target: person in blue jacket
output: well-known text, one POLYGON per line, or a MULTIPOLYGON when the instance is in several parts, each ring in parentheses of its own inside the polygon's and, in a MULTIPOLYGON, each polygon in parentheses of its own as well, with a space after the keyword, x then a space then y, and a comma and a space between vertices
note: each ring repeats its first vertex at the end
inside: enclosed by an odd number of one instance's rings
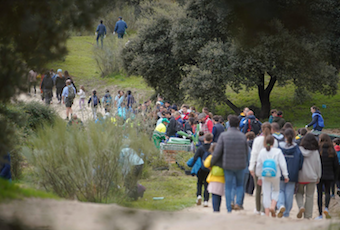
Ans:
POLYGON ((97 45, 98 46, 99 46, 98 41, 99 37, 101 40, 101 49, 103 49, 103 40, 106 35, 107 32, 106 29, 105 25, 103 25, 103 20, 101 20, 99 25, 97 27, 96 31, 97 39, 96 37, 97 45))
POLYGON ((293 129, 288 128, 284 132, 285 142, 280 142, 279 147, 282 151, 284 156, 287 163, 288 174, 289 178, 289 182, 285 183, 284 179, 285 178, 281 177, 280 186, 280 191, 279 198, 277 203, 278 213, 278 218, 289 217, 290 212, 292 208, 295 188, 295 185, 298 181, 299 171, 302 169, 304 158, 300 150, 298 145, 294 141, 295 137, 295 133, 293 129))
POLYGON ((8 152, 4 157, 3 155, 3 160, 0 161, 0 178, 11 181, 12 179, 11 174, 11 170, 10 155, 8 152))
POLYGON ((318 131, 322 131, 322 130, 324 127, 324 120, 322 116, 320 111, 319 110, 316 106, 312 106, 311 109, 312 116, 312 120, 309 124, 304 127, 307 128, 311 126, 313 126, 313 130, 318 131))
POLYGON ((122 20, 122 17, 120 16, 117 18, 119 19, 116 23, 113 34, 117 33, 118 34, 118 38, 122 39, 125 33, 125 30, 128 28, 126 22, 122 20))

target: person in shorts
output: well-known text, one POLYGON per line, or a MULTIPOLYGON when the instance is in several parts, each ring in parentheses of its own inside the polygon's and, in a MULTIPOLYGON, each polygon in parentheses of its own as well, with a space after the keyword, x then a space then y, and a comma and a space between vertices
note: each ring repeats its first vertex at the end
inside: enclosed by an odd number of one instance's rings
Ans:
POLYGON ((62 100, 64 105, 65 103, 66 107, 66 120, 69 120, 69 115, 71 112, 71 117, 72 115, 72 109, 73 101, 75 97, 76 93, 76 90, 71 83, 71 80, 67 80, 66 83, 66 85, 63 90, 62 95, 62 100))

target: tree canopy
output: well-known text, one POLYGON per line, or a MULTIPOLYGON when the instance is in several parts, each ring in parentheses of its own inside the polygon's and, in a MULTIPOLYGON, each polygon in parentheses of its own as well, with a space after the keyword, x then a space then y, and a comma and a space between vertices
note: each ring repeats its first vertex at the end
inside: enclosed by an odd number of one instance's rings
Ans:
MULTIPOLYGON (((310 1, 294 0, 281 0, 277 1, 263 0, 191 0, 183 8, 176 6, 179 10, 184 12, 169 20, 165 28, 154 22, 161 21, 162 15, 152 14, 152 23, 146 21, 142 28, 137 37, 129 46, 130 59, 125 59, 126 67, 129 71, 140 69, 145 63, 145 54, 148 58, 147 62, 154 59, 152 69, 164 69, 169 68, 175 72, 167 71, 168 75, 158 72, 137 72, 147 79, 153 79, 150 85, 160 93, 165 93, 170 90, 163 82, 167 79, 176 79, 176 87, 179 82, 181 87, 174 88, 172 94, 179 95, 173 99, 181 101, 187 96, 203 104, 214 102, 219 103, 226 103, 238 113, 238 107, 225 97, 226 88, 230 87, 237 92, 243 87, 250 88, 257 88, 262 107, 260 117, 268 117, 270 109, 270 94, 275 85, 284 85, 292 82, 298 90, 308 90, 314 92, 320 92, 327 95, 334 95, 337 90, 340 44, 340 3, 335 0, 314 0, 310 1), (158 54, 172 57, 172 67, 152 52, 147 52, 145 46, 149 42, 138 38, 149 31, 156 35, 165 29, 169 32, 162 34, 162 39, 167 43, 167 49, 158 54), (266 75, 270 82, 266 85, 266 75)), ((157 35, 152 37, 157 40, 157 35)))

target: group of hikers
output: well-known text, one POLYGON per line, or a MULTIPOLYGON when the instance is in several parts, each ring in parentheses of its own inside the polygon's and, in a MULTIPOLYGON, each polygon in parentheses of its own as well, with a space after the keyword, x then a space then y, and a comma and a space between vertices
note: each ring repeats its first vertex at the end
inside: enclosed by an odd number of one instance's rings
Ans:
MULTIPOLYGON (((113 33, 114 36, 117 32, 117 35, 119 39, 123 39, 123 38, 126 33, 126 29, 128 28, 127 24, 123 19, 121 16, 119 16, 114 28, 113 33)), ((100 24, 97 27, 95 34, 96 36, 97 46, 99 46, 99 38, 101 41, 101 49, 103 49, 103 43, 104 39, 106 36, 107 32, 106 27, 103 23, 103 20, 100 20, 100 24)))

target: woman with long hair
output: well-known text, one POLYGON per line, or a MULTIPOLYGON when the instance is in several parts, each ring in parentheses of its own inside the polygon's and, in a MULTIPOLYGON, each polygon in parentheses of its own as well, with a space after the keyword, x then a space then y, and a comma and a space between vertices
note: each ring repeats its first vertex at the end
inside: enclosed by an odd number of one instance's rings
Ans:
MULTIPOLYGON (((261 208, 261 186, 257 184, 258 177, 255 174, 255 169, 258 156, 261 150, 265 148, 266 146, 266 137, 272 135, 271 130, 271 124, 268 122, 264 122, 261 127, 262 131, 261 135, 255 138, 253 143, 250 160, 249 167, 250 174, 254 177, 255 181, 256 189, 255 198, 256 196, 255 202, 256 200, 256 208, 255 212, 259 214, 260 214, 261 208)), ((275 138, 273 146, 277 148, 278 147, 278 143, 276 139, 275 138)))
POLYGON ((319 183, 317 184, 318 202, 319 216, 315 219, 322 219, 323 217, 322 212, 323 186, 325 191, 325 208, 323 212, 327 219, 330 219, 331 217, 328 210, 330 199, 330 187, 335 178, 335 175, 339 166, 338 158, 333 146, 331 139, 327 134, 321 134, 319 137, 319 149, 321 158, 322 172, 321 178, 319 183))

